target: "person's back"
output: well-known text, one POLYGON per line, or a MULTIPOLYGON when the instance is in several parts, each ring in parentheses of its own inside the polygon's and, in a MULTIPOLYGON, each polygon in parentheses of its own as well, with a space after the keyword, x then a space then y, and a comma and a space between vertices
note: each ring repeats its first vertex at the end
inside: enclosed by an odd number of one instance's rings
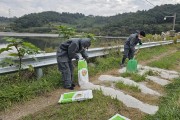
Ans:
POLYGON ((69 39, 69 40, 64 42, 60 44, 59 48, 63 50, 67 51, 69 46, 72 42, 76 44, 78 47, 79 41, 82 39, 78 38, 73 38, 69 39))
POLYGON ((57 51, 57 57, 66 56, 65 54, 64 56, 65 52, 68 56, 68 51, 73 51, 71 52, 78 53, 80 52, 84 49, 82 48, 87 48, 89 47, 91 43, 90 44, 90 39, 88 38, 72 38, 67 41, 60 44, 57 51))
POLYGON ((59 71, 63 74, 62 75, 64 87, 65 88, 73 90, 75 85, 73 83, 73 67, 72 60, 73 58, 77 60, 79 59, 79 55, 78 57, 77 53, 81 53, 82 57, 87 60, 88 56, 85 50, 86 49, 91 45, 90 39, 88 38, 72 38, 67 41, 62 43, 58 48, 57 53, 57 59, 59 71))
POLYGON ((137 44, 138 43, 142 41, 139 39, 138 40, 138 35, 136 32, 135 34, 131 34, 125 42, 124 47, 125 48, 135 47, 137 44))
POLYGON ((80 39, 78 38, 72 38, 67 41, 60 44, 57 51, 57 56, 59 59, 59 61, 64 62, 70 61, 71 60, 68 55, 68 50, 71 49, 78 49, 79 51, 79 43, 80 39), (69 48, 69 47, 72 43, 76 48, 69 48))

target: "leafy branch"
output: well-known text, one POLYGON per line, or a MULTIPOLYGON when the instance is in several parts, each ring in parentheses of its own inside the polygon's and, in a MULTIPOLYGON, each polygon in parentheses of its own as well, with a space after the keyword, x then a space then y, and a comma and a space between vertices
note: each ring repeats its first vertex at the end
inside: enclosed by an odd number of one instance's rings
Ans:
MULTIPOLYGON (((4 58, 4 59, 0 61, 0 65, 3 67, 8 66, 17 65, 19 70, 19 75, 20 77, 20 73, 22 69, 22 60, 25 55, 29 55, 36 54, 40 52, 40 51, 41 50, 32 44, 27 42, 25 42, 21 39, 19 39, 11 37, 12 38, 6 37, 8 38, 4 38, 9 44, 8 43, 7 47, 3 48, 0 49, 0 54, 6 51, 13 50, 14 47, 16 51, 14 51, 8 54, 11 58, 4 58), (17 57, 18 58, 18 62, 14 61, 13 58, 13 57, 17 57)), ((32 68, 31 65, 30 68, 32 68)))

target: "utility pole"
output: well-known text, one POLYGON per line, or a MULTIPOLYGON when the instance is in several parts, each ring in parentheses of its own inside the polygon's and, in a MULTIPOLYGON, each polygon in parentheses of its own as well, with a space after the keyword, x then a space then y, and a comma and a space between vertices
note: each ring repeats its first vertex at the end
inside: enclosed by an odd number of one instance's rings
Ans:
POLYGON ((173 17, 173 29, 172 29, 174 32, 175 27, 176 15, 176 14, 175 12, 173 16, 165 16, 164 19, 165 21, 167 17, 173 17))
POLYGON ((176 17, 176 13, 174 13, 173 26, 173 31, 175 28, 175 23, 176 17))
POLYGON ((176 18, 176 14, 175 12, 173 16, 165 16, 164 19, 165 21, 167 17, 173 17, 173 28, 174 29, 170 30, 170 36, 174 37, 175 35, 175 24, 176 18))

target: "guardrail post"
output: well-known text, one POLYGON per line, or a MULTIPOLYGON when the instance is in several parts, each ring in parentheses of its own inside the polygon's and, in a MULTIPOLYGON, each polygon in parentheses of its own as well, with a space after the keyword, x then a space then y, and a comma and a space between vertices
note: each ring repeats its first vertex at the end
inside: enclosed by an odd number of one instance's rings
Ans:
POLYGON ((42 68, 35 68, 35 71, 38 79, 42 77, 43 75, 43 73, 42 68))

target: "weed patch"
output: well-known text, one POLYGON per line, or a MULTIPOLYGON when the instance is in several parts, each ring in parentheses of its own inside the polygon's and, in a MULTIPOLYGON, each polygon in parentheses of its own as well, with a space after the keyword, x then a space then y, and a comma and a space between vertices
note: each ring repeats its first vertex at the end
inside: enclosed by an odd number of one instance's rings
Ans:
POLYGON ((137 92, 141 92, 141 90, 137 87, 139 86, 134 86, 126 85, 122 82, 118 82, 115 84, 116 88, 125 90, 137 92))
POLYGON ((124 77, 130 77, 132 81, 133 80, 136 82, 141 82, 146 80, 146 79, 145 75, 140 75, 136 73, 124 72, 126 73, 122 73, 121 76, 124 77))

